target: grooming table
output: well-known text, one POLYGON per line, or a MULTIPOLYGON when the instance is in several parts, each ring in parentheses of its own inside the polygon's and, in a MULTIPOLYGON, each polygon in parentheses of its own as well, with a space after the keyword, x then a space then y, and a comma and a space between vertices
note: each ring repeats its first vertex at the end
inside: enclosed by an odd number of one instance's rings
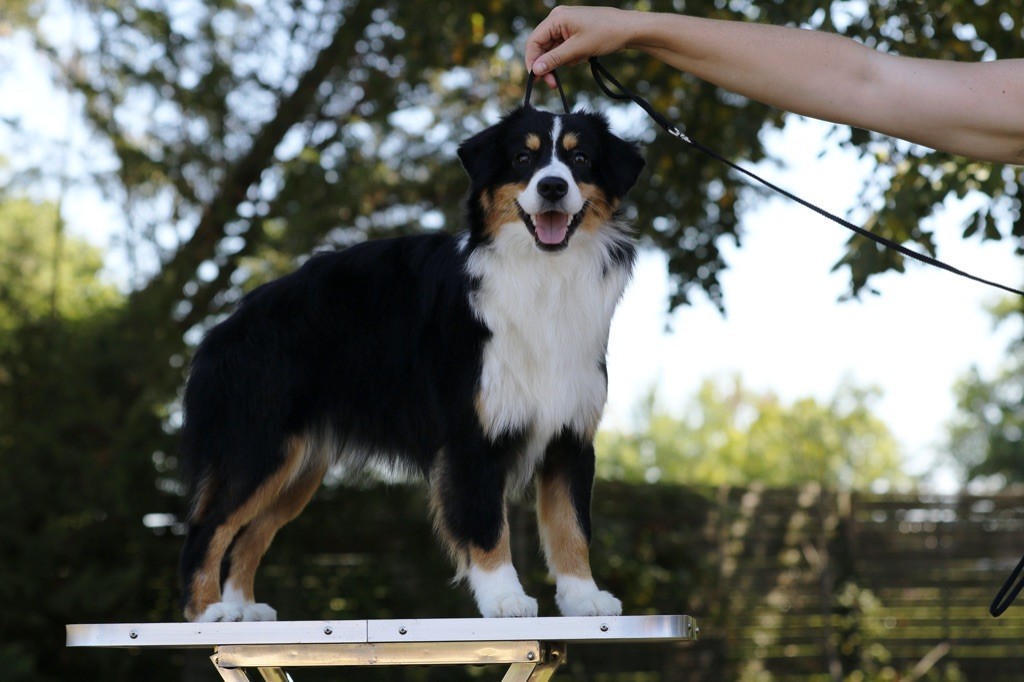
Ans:
POLYGON ((500 664, 510 665, 503 682, 546 682, 565 659, 567 642, 695 642, 700 631, 693 618, 683 615, 584 617, 548 617, 505 619, 438 619, 193 623, 84 624, 67 625, 68 647, 109 647, 200 648, 213 647, 212 663, 226 682, 247 682, 246 668, 256 668, 266 682, 284 682, 292 679, 283 668, 317 666, 465 665, 500 664))

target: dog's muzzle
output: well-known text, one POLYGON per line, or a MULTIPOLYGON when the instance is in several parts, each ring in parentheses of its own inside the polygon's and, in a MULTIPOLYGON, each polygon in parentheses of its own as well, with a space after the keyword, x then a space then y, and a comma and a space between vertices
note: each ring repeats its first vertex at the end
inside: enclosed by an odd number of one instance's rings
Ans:
POLYGON ((586 207, 585 203, 576 214, 567 212, 564 205, 569 188, 568 183, 563 177, 549 176, 538 181, 536 191, 541 200, 541 211, 528 215, 520 206, 519 211, 523 220, 536 240, 538 246, 545 250, 558 250, 565 247, 572 232, 578 225, 586 207))

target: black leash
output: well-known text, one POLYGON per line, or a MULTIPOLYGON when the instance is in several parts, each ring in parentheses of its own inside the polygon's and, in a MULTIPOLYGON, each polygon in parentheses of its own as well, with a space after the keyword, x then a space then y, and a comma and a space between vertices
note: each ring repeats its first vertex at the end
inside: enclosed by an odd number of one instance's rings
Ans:
MULTIPOLYGON (((894 241, 871 232, 831 213, 809 202, 745 169, 688 136, 644 99, 626 88, 593 56, 589 60, 594 80, 605 94, 615 100, 629 100, 641 107, 663 130, 703 153, 828 219, 887 248, 892 249, 910 258, 980 283, 988 285, 1013 294, 1024 296, 1023 291, 967 273, 934 258, 911 250, 894 241), (612 90, 607 83, 617 88, 618 92, 612 90)), ((995 597, 989 608, 992 617, 998 617, 1009 607, 1024 588, 1024 557, 1022 557, 995 597)), ((570 113, 568 102, 557 74, 552 71, 565 112, 570 113)), ((524 105, 529 106, 535 77, 532 71, 528 77, 524 105)))
POLYGON ((629 100, 641 107, 656 123, 668 133, 701 152, 762 184, 822 216, 844 227, 885 247, 896 251, 905 256, 974 281, 994 287, 1013 294, 1024 296, 1024 291, 970 274, 930 256, 916 252, 890 239, 873 233, 825 210, 768 181, 754 173, 732 162, 715 151, 692 139, 653 108, 649 102, 629 90, 613 77, 593 56, 589 61, 594 79, 602 91, 608 96, 617 100, 629 100), (605 81, 610 83, 620 92, 614 92, 605 81))
POLYGON ((1024 580, 1021 580, 1014 585, 1024 570, 1024 557, 1022 557, 994 598, 989 608, 990 614, 994 617, 999 617, 1013 602, 1024 587, 1024 580))

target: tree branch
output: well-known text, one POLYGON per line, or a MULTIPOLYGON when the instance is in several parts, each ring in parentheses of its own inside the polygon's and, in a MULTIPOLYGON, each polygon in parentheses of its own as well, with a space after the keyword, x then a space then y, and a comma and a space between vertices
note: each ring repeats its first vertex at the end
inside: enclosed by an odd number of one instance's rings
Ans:
MULTIPOLYGON (((342 49, 351 29, 350 23, 354 13, 350 13, 337 27, 329 44, 320 51, 311 67, 302 75, 293 91, 280 99, 274 116, 253 138, 249 151, 229 168, 216 193, 216 199, 205 206, 194 233, 146 286, 132 295, 129 301, 131 307, 155 308, 161 316, 169 319, 169 308, 181 294, 182 287, 194 274, 196 267, 203 261, 213 257, 218 243, 225 235, 225 227, 237 214, 238 205, 245 199, 247 191, 274 162, 274 151, 289 130, 308 115, 312 106, 317 100, 318 87, 342 61, 342 49)), ((356 3, 357 10, 364 3, 356 3)))

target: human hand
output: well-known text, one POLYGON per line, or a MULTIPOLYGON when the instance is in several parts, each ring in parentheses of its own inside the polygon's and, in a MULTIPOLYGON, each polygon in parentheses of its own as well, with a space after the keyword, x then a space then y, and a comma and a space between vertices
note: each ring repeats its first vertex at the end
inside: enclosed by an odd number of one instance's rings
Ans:
POLYGON ((555 87, 555 81, 551 70, 565 66, 573 66, 593 56, 601 56, 622 49, 631 33, 628 18, 630 13, 615 8, 575 7, 556 6, 549 14, 531 33, 527 40, 525 59, 527 70, 543 77, 548 86, 555 87))

